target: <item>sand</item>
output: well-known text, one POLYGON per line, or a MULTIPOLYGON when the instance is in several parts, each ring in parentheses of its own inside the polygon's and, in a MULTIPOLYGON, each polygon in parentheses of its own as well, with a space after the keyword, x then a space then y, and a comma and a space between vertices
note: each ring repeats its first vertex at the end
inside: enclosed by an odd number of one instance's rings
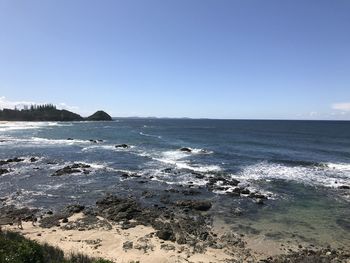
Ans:
MULTIPOLYGON (((114 262, 123 263, 131 262, 150 263, 163 263, 196 262, 201 262, 205 263, 214 262, 224 262, 229 259, 241 259, 245 257, 238 249, 236 253, 222 249, 215 249, 209 248, 203 253, 193 253, 193 248, 186 245, 181 245, 168 241, 161 240, 154 236, 155 230, 151 227, 144 226, 140 225, 126 230, 121 229, 119 225, 109 222, 112 226, 111 230, 102 228, 94 229, 88 229, 83 231, 75 230, 65 230, 61 228, 67 224, 61 223, 61 227, 42 228, 37 225, 33 226, 31 222, 23 222, 23 230, 18 229, 16 226, 6 226, 5 229, 18 232, 29 239, 59 247, 67 254, 74 252, 82 253, 92 257, 109 259, 114 262), (126 242, 133 242, 133 248, 129 249, 124 249, 122 245, 126 242)), ((73 222, 78 220, 84 216, 81 212, 69 218, 68 221, 73 222)), ((98 219, 104 220, 102 217, 98 219)))

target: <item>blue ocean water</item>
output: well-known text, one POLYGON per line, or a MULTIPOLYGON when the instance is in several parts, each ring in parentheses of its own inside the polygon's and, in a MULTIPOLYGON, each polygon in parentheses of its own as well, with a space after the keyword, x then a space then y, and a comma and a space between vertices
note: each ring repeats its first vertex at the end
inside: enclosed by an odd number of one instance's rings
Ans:
MULTIPOLYGON (((25 162, 7 165, 11 172, 0 177, 0 197, 6 198, 6 204, 12 204, 54 209, 72 202, 92 204, 107 192, 137 196, 141 202, 150 203, 159 201, 155 199, 143 199, 144 191, 154 191, 158 193, 168 189, 189 187, 199 189, 201 195, 185 198, 210 198, 215 204, 212 211, 237 230, 249 233, 249 229, 273 238, 297 238, 304 241, 336 244, 340 246, 350 244, 350 189, 340 189, 350 185, 350 122, 302 121, 156 119, 116 119, 112 122, 72 122, 66 123, 52 122, 0 123, 0 160, 17 157, 23 157, 25 162), (252 191, 258 191, 269 197, 264 206, 257 206, 251 199, 244 197, 235 198, 226 194, 231 189, 208 191, 205 187, 209 177, 221 175, 237 179, 246 187, 252 191), (56 170, 75 162, 87 163, 92 166, 90 174, 76 174, 58 177, 51 176, 56 170), (238 206, 243 212, 242 216, 236 217, 231 211, 238 206), (191 153, 179 151, 180 147, 188 147, 192 149, 191 153), (129 148, 115 148, 116 144, 129 144, 129 148), (32 163, 28 160, 32 157, 38 157, 39 161, 32 163), (125 173, 138 175, 125 178, 125 173), (89 140, 104 140, 95 143, 89 140)), ((184 198, 174 194, 171 198, 184 198)))

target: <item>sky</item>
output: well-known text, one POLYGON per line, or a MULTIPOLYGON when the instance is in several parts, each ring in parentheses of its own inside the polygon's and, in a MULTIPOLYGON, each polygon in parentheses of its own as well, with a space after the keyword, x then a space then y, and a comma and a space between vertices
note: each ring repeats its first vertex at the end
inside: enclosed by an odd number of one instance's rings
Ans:
POLYGON ((244 119, 340 119, 350 120, 350 0, 342 0, 151 0, 73 0, 0 0, 0 108, 29 103, 53 103, 86 116, 101 108, 116 117, 139 116, 244 119))

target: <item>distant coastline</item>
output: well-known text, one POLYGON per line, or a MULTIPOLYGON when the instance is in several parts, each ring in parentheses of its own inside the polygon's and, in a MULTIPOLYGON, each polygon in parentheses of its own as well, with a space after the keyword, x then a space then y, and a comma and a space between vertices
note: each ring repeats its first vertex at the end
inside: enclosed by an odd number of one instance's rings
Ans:
POLYGON ((66 110, 61 110, 57 109, 55 105, 49 104, 43 105, 33 105, 24 109, 18 110, 20 109, 6 109, 0 110, 0 121, 112 121, 112 117, 104 111, 98 111, 86 118, 83 117, 76 113, 66 110))

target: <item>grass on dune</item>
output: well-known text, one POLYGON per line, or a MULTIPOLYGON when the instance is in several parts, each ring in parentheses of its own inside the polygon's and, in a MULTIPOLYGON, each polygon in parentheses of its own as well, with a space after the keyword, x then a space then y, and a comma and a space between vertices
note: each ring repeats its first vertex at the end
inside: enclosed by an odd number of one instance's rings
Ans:
POLYGON ((73 254, 65 256, 63 251, 56 247, 51 246, 47 244, 40 244, 35 241, 30 240, 25 238, 19 234, 14 232, 4 231, 0 231, 0 263, 112 263, 111 261, 102 259, 94 259, 82 254, 73 254))

